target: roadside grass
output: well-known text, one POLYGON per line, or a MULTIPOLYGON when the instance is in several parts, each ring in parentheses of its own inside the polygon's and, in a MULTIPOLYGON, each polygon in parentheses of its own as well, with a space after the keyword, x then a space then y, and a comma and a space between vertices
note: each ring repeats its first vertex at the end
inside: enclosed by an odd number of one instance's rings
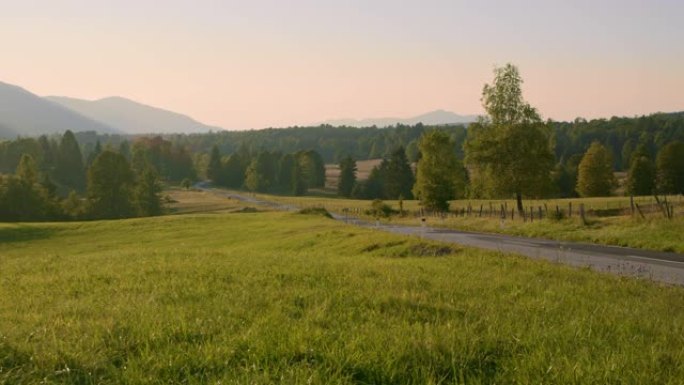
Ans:
POLYGON ((284 383, 335 384, 488 384, 492 383, 623 384, 680 384, 684 373, 684 289, 507 255, 452 246, 350 226, 316 215, 274 212, 182 215, 113 221, 0 225, 0 384, 261 384, 284 383))
MULTIPOLYGON (((681 196, 667 197, 675 206, 675 217, 671 220, 665 219, 661 213, 649 206, 655 204, 654 197, 636 197, 635 202, 644 207, 645 218, 635 215, 594 216, 588 215, 586 224, 582 223, 576 210, 583 203, 587 210, 626 210, 630 207, 629 197, 582 198, 572 199, 534 200, 525 201, 526 207, 534 207, 536 220, 524 222, 517 213, 515 220, 510 220, 510 209, 516 206, 514 200, 460 200, 451 202, 452 214, 471 207, 472 211, 471 216, 453 215, 444 217, 426 216, 427 225, 477 232, 489 232, 523 236, 631 247, 662 251, 684 253, 684 203, 681 196), (538 207, 547 207, 552 213, 557 206, 567 214, 570 203, 573 209, 572 217, 559 220, 549 219, 544 214, 544 219, 538 220, 538 207), (503 204, 507 209, 508 219, 502 221, 497 213, 491 217, 486 215, 491 204, 495 211, 503 204), (483 206, 484 216, 479 218, 479 207, 483 206)), ((348 209, 351 215, 376 220, 364 212, 371 208, 371 201, 350 199, 314 197, 290 197, 261 194, 257 198, 302 207, 322 207, 332 212, 343 213, 348 209)), ((403 201, 404 210, 409 211, 409 215, 379 219, 384 222, 417 226, 421 226, 421 217, 414 215, 420 208, 418 200, 403 201)), ((396 211, 399 207, 399 201, 384 201, 396 211)))
POLYGON ((191 189, 187 190, 178 188, 171 188, 164 191, 163 195, 171 200, 165 204, 170 214, 176 214, 204 213, 211 212, 228 212, 243 209, 246 205, 241 201, 219 196, 210 192, 206 191, 191 189))

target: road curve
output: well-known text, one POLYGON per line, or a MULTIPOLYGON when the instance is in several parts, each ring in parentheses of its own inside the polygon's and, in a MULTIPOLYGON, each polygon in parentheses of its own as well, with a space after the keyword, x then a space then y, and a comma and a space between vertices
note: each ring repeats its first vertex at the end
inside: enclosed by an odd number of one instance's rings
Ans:
MULTIPOLYGON (((523 237, 489 233, 479 233, 440 228, 373 223, 344 215, 332 214, 335 219, 350 224, 398 234, 417 236, 427 239, 457 244, 508 253, 514 253, 537 259, 543 259, 554 262, 580 267, 588 267, 598 271, 653 280, 669 284, 684 285, 684 254, 662 252, 631 248, 523 237)), ((295 211, 297 207, 257 199, 253 197, 223 190, 208 189, 204 186, 197 187, 227 197, 286 211, 295 211)))

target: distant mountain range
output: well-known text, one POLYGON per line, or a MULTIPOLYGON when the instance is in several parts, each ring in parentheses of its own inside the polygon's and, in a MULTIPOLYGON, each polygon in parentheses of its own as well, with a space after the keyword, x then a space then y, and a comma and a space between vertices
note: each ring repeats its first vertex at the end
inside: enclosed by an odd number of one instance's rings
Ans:
POLYGON ((92 101, 63 97, 40 97, 20 87, 0 82, 0 138, 14 138, 18 136, 38 136, 44 134, 62 133, 68 129, 75 132, 90 131, 113 134, 190 133, 204 132, 221 130, 221 128, 205 125, 184 115, 135 102, 121 97, 113 97, 92 101))
POLYGON ((135 102, 121 97, 110 97, 93 101, 64 97, 51 96, 44 98, 50 101, 76 112, 86 117, 103 123, 127 134, 170 133, 197 133, 221 130, 221 128, 205 125, 185 115, 135 102))
POLYGON ((16 86, 0 82, 0 138, 12 138, 18 136, 37 136, 43 134, 62 133, 68 129, 75 131, 96 131, 104 133, 118 133, 117 129, 97 121, 88 118, 69 109, 44 99, 16 86))
MULTIPOLYGON (((44 134, 62 133, 68 129, 75 132, 92 131, 102 133, 132 135, 143 134, 197 133, 222 130, 222 128, 206 125, 182 114, 146 105, 120 97, 110 97, 93 101, 58 96, 40 97, 18 86, 0 82, 0 138, 14 138, 18 136, 38 136, 44 134)), ((442 110, 438 110, 410 118, 390 118, 357 120, 349 119, 331 120, 321 123, 334 126, 367 127, 371 126, 384 127, 399 124, 414 125, 421 122, 426 125, 439 125, 469 123, 475 121, 477 117, 473 115, 462 115, 442 110)))
POLYGON ((390 118, 368 119, 357 120, 353 119, 345 119, 329 120, 322 123, 325 124, 335 126, 362 127, 368 127, 372 126, 381 127, 386 127, 398 124, 413 125, 420 123, 427 125, 465 124, 477 121, 477 115, 460 115, 450 111, 442 110, 436 110, 421 115, 409 118, 390 118))

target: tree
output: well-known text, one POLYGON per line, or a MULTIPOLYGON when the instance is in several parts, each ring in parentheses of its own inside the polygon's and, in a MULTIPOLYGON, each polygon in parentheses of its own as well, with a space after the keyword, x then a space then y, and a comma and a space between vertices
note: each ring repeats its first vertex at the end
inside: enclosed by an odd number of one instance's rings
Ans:
POLYGON ((676 141, 666 145, 659 151, 656 159, 658 186, 659 191, 663 193, 676 194, 684 194, 684 142, 676 141))
POLYGON ((95 218, 110 219, 131 217, 134 213, 134 208, 132 202, 132 193, 134 186, 134 174, 124 156, 113 151, 105 150, 95 159, 88 172, 88 182, 87 193, 89 204, 89 215, 95 218))
POLYGON ((648 195, 653 193, 655 188, 656 172, 655 165, 649 157, 645 155, 640 155, 632 159, 628 173, 627 184, 627 192, 633 195, 648 195))
POLYGON ((315 151, 302 151, 297 154, 297 159, 304 175, 306 184, 308 188, 323 188, 325 184, 325 164, 319 154, 315 151))
POLYGON ((484 178, 488 183, 476 182, 474 184, 485 186, 492 195, 515 194, 519 213, 523 211, 522 196, 539 196, 545 193, 550 185, 550 178, 555 162, 551 129, 550 124, 544 123, 535 109, 523 100, 521 86, 522 80, 516 67, 508 64, 494 70, 495 77, 492 85, 485 84, 482 95, 482 102, 488 116, 469 126, 464 147, 466 164, 473 171, 471 177, 484 178))
POLYGON ((74 135, 71 131, 67 130, 63 136, 60 143, 56 167, 56 178, 59 183, 77 190, 82 190, 85 184, 85 171, 82 154, 78 143, 74 135))
POLYGON ((221 155, 217 146, 215 144, 211 150, 209 162, 207 168, 206 175, 213 183, 218 185, 222 185, 222 166, 221 155))
POLYGON ((422 156, 417 165, 416 182, 413 189, 414 196, 419 199, 425 208, 431 210, 446 211, 449 207, 449 200, 455 198, 463 184, 462 168, 453 149, 453 143, 448 135, 440 131, 435 130, 424 133, 418 145, 422 156))
POLYGON ((415 182, 414 176, 404 148, 401 146, 392 152, 388 160, 382 168, 384 176, 384 195, 386 199, 397 199, 400 197, 407 199, 412 199, 412 188, 415 182))
POLYGON ((615 183, 612 165, 612 156, 605 146, 596 141, 594 141, 583 156, 578 168, 577 192, 583 197, 609 196, 615 183))
POLYGON ((338 179, 338 195, 345 197, 351 197, 354 187, 356 183, 356 179, 357 167, 356 162, 351 156, 347 156, 341 160, 339 165, 340 171, 338 179))
POLYGON ((157 173, 150 165, 137 176, 137 184, 133 191, 133 197, 137 210, 139 216, 151 216, 160 215, 162 212, 162 206, 160 194, 162 190, 157 173))

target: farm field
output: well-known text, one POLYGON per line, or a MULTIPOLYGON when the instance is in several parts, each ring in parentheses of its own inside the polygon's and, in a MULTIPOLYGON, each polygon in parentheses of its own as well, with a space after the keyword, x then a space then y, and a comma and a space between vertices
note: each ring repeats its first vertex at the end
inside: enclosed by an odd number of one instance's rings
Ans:
MULTIPOLYGON (((534 221, 525 221, 516 214, 514 220, 509 219, 511 208, 515 207, 515 200, 460 200, 451 202, 451 214, 446 216, 426 215, 427 226, 443 227, 476 232, 490 232, 514 235, 632 247, 663 251, 684 252, 684 201, 681 196, 672 196, 667 198, 674 206, 674 218, 667 221, 656 205, 653 197, 637 197, 633 199, 642 209, 644 217, 629 215, 629 197, 584 198, 569 199, 531 200, 524 201, 526 209, 533 208, 536 217, 534 221), (558 220, 549 219, 545 213, 542 220, 538 220, 538 209, 554 211, 557 206, 565 214, 564 218, 558 220), (584 204, 587 211, 587 224, 582 223, 577 212, 579 204, 584 204), (501 220, 499 209, 502 205, 506 207, 507 219, 501 220), (466 217, 462 210, 466 210, 471 207, 471 214, 466 217), (573 209, 572 217, 568 217, 569 203, 573 209), (495 212, 489 216, 490 203, 495 212), (480 205, 483 210, 483 216, 479 216, 480 205)), ((316 196, 304 197, 291 197, 257 194, 260 199, 273 201, 300 207, 323 207, 330 211, 341 213, 345 212, 370 220, 376 220, 375 215, 365 212, 371 208, 371 201, 316 196)), ((383 222, 411 225, 421 225, 421 219, 419 202, 414 200, 404 200, 403 209, 408 212, 405 216, 394 215, 386 218, 376 218, 383 222)), ((399 210, 399 201, 384 201, 395 210, 399 210)))
MULTIPOLYGON (((0 225, 0 384, 59 384, 218 383, 403 384, 566 383, 679 384, 684 375, 684 289, 496 253, 456 247, 354 227, 319 216, 277 212, 239 213, 239 204, 231 203, 215 212, 111 221, 0 225)), ((186 192, 185 199, 200 201, 199 192, 186 192)))

